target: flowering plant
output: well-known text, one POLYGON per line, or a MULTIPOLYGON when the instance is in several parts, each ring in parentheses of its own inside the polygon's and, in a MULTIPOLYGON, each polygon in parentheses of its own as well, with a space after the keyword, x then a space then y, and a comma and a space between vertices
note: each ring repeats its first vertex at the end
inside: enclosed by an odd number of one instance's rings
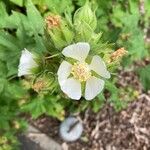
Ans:
POLYGON ((17 72, 19 79, 19 86, 21 87, 25 94, 19 97, 19 104, 22 111, 30 112, 34 118, 44 113, 50 115, 59 119, 63 119, 66 111, 71 112, 81 112, 90 106, 94 111, 98 111, 102 106, 105 101, 105 88, 109 91, 110 87, 112 88, 114 84, 113 76, 115 68, 119 66, 120 58, 127 52, 123 49, 113 52, 112 48, 113 44, 109 44, 102 39, 102 33, 96 33, 97 25, 97 19, 95 13, 95 8, 91 6, 92 4, 87 1, 84 6, 78 9, 73 15, 66 12, 64 17, 60 16, 57 14, 45 13, 44 20, 30 0, 28 0, 26 4, 27 10, 27 16, 17 13, 10 17, 18 17, 18 23, 11 25, 17 29, 17 40, 13 40, 20 45, 17 47, 15 43, 10 46, 12 50, 18 51, 16 55, 18 59, 15 63, 18 67, 14 68, 17 72))
MULTIPOLYGON (((149 44, 148 36, 149 18, 149 0, 145 0, 142 5, 136 1, 128 0, 125 6, 123 1, 107 1, 91 0, 91 4, 87 1, 84 6, 85 0, 45 0, 41 1, 37 0, 29 0, 25 1, 21 0, 1 0, 0 3, 0 90, 0 131, 7 139, 3 145, 9 145, 11 140, 13 145, 16 141, 14 137, 8 135, 16 135, 16 131, 24 126, 19 114, 23 112, 31 114, 33 118, 46 114, 57 118, 61 120, 69 113, 83 111, 89 108, 96 112, 103 107, 105 103, 111 104, 116 110, 120 110, 126 107, 130 101, 139 95, 135 88, 131 86, 123 87, 118 85, 116 81, 120 79, 115 68, 118 68, 121 58, 126 52, 124 48, 118 48, 123 45, 128 51, 128 56, 123 58, 122 65, 126 66, 146 56, 149 58, 148 52, 149 44), (77 45, 80 43, 89 45, 90 49, 86 58, 82 61, 68 55, 64 54, 64 50, 72 45, 77 45), (94 58, 98 58, 103 62, 101 67, 96 62, 96 66, 100 70, 100 74, 91 68, 91 63, 94 58), (70 64, 70 72, 66 79, 66 74, 65 67, 62 68, 63 73, 59 75, 59 71, 64 61, 70 64), (72 84, 66 85, 70 79, 74 79, 81 89, 73 90, 72 84), (96 78, 98 82, 89 84, 90 78, 96 78), (111 78, 101 75, 107 70, 111 78), (141 12, 139 5, 144 7, 146 12, 141 12)), ((145 67, 142 66, 137 70, 145 90, 149 89, 150 82, 149 77, 149 64, 145 67)), ((82 47, 82 52, 86 49, 82 47)))
MULTIPOLYGON (((34 53, 34 54, 25 48, 22 52, 18 68, 18 76, 24 76, 22 83, 26 89, 30 90, 31 89, 38 94, 35 99, 41 99, 39 100, 35 100, 35 104, 41 101, 39 108, 35 113, 35 117, 43 113, 47 113, 60 119, 64 116, 66 108, 70 107, 72 111, 81 111, 88 107, 92 104, 92 108, 93 107, 99 108, 97 110, 101 107, 100 103, 95 104, 93 105, 94 102, 104 99, 103 91, 105 90, 105 82, 111 82, 111 76, 113 79, 113 70, 118 67, 120 59, 126 52, 123 48, 115 52, 111 48, 111 44, 105 43, 102 40, 102 33, 96 33, 95 31, 97 27, 97 21, 95 13, 91 8, 91 4, 87 1, 84 6, 78 9, 75 13, 73 18, 66 13, 66 15, 64 18, 60 16, 53 14, 47 14, 45 17, 45 24, 43 25, 44 45, 45 51, 41 54, 38 52, 34 53), (78 100, 82 101, 78 104, 80 109, 76 109, 77 102, 70 100, 78 100), (52 104, 47 104, 45 109, 45 102, 43 101, 48 101, 52 104), (91 104, 83 100, 92 100, 91 104)), ((34 103, 30 103, 22 107, 25 110, 29 110, 35 108, 34 103)), ((33 5, 30 2, 29 5, 33 5)), ((31 114, 34 116, 34 113, 31 114)))

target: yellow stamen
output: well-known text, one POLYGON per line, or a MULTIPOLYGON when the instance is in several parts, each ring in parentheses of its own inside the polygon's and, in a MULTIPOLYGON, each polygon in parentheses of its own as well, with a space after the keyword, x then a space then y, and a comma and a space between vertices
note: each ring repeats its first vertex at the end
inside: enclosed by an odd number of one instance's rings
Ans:
POLYGON ((38 81, 34 84, 33 83, 32 88, 35 90, 33 91, 39 92, 43 89, 45 88, 46 84, 44 81, 40 80, 38 81))
POLYGON ((71 72, 74 78, 79 80, 81 82, 88 80, 91 76, 91 74, 88 64, 84 62, 82 63, 79 62, 75 63, 72 67, 72 71, 71 72))

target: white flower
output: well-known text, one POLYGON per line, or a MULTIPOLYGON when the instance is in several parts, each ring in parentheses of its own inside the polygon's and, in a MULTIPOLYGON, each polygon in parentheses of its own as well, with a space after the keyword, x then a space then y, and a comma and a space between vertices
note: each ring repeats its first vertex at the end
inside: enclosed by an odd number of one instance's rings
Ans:
POLYGON ((32 74, 32 71, 31 70, 36 67, 38 66, 34 59, 36 57, 26 49, 25 48, 22 52, 21 59, 20 57, 20 62, 18 68, 18 74, 19 78, 20 76, 32 74))
POLYGON ((76 63, 72 64, 66 61, 63 61, 60 66, 57 73, 58 75, 58 79, 61 89, 65 94, 72 99, 80 100, 78 99, 80 99, 82 95, 82 91, 84 96, 86 100, 90 100, 94 98, 101 92, 104 87, 104 80, 100 79, 99 75, 100 76, 104 78, 110 78, 110 74, 107 70, 106 66, 102 59, 97 55, 93 56, 92 60, 90 64, 86 63, 86 59, 89 53, 90 49, 90 45, 88 43, 82 42, 78 42, 80 43, 73 44, 68 46, 63 49, 62 53, 64 56, 72 58, 76 60, 76 63), (82 82, 83 84, 85 81, 85 91, 82 90, 81 86, 82 82))

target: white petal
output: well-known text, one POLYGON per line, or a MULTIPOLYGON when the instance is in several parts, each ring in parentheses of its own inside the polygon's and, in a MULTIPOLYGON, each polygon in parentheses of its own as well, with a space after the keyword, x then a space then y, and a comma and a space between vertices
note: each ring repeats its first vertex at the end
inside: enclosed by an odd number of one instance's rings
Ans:
POLYGON ((85 90, 85 99, 88 100, 92 100, 94 98, 103 90, 104 86, 104 81, 100 79, 93 76, 91 78, 87 80, 85 90))
POLYGON ((94 71, 101 76, 105 78, 110 78, 110 74, 107 70, 106 66, 104 62, 101 58, 102 57, 100 57, 96 55, 95 55, 92 60, 91 64, 90 65, 90 69, 94 71))
POLYGON ((58 72, 57 72, 59 84, 62 85, 69 76, 71 72, 71 69, 72 65, 66 61, 63 61, 59 67, 58 72))
POLYGON ((88 55, 88 54, 90 50, 90 45, 88 43, 84 42, 78 42, 80 43, 73 44, 68 46, 63 49, 62 54, 67 57, 71 57, 72 58, 80 61, 84 61, 88 55))
POLYGON ((19 78, 20 76, 32 74, 31 69, 38 66, 34 59, 34 55, 31 53, 26 49, 25 48, 22 52, 21 59, 20 57, 20 62, 18 68, 18 74, 19 78))
POLYGON ((81 83, 77 80, 73 78, 70 78, 66 80, 61 86, 61 90, 66 94, 68 94, 66 95, 72 99, 79 100, 81 97, 81 83))

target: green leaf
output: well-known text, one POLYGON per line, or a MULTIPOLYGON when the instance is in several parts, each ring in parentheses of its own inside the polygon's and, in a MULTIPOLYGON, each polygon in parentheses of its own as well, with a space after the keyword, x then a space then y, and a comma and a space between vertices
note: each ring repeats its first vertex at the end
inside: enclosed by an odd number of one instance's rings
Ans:
POLYGON ((30 25, 32 29, 35 33, 39 33, 43 34, 44 32, 44 26, 43 19, 40 13, 33 4, 31 0, 28 0, 27 3, 26 8, 27 6, 27 14, 29 22, 30 25))
POLYGON ((11 50, 15 51, 19 49, 20 48, 16 45, 18 45, 15 37, 8 33, 3 31, 0 31, 0 45, 2 45, 6 47, 11 50))
POLYGON ((147 15, 150 17, 150 1, 149 0, 145 0, 144 3, 145 10, 147 15))
POLYGON ((21 7, 23 6, 23 0, 9 0, 12 2, 17 5, 21 7))
POLYGON ((8 84, 7 82, 7 93, 8 91, 12 98, 13 98, 17 100, 18 100, 26 96, 27 96, 27 94, 25 88, 24 90, 22 86, 21 88, 21 84, 17 81, 12 82, 10 85, 10 83, 8 84))
POLYGON ((119 90, 116 86, 114 82, 114 81, 109 82, 111 81, 106 81, 106 86, 105 84, 106 89, 110 92, 110 96, 109 100, 113 105, 116 111, 119 111, 123 109, 126 105, 125 100, 124 102, 121 98, 120 100, 119 94, 119 90))
POLYGON ((97 98, 91 102, 92 104, 92 109, 95 113, 99 111, 101 107, 102 108, 104 106, 105 98, 103 94, 104 93, 102 93, 98 95, 98 98, 97 98))
POLYGON ((143 86, 146 91, 149 90, 150 90, 150 65, 148 65, 142 68, 139 68, 137 71, 140 77, 140 80, 143 85, 143 86))
POLYGON ((5 83, 6 85, 6 80, 1 78, 0 79, 0 94, 4 91, 5 83))
MULTIPOLYGON (((45 0, 45 3, 48 7, 51 12, 61 14, 65 12, 66 11, 72 12, 74 10, 74 6, 72 5, 73 1, 71 0, 45 0)), ((38 0, 33 0, 36 1, 40 1, 38 0)))
MULTIPOLYGON (((7 68, 5 62, 2 62, 0 59, 0 71, 1 69, 0 74, 0 79, 2 77, 6 77, 7 72, 7 68)), ((0 83, 1 83, 1 82, 0 81, 0 83)))
POLYGON ((2 2, 0 2, 0 16, 3 18, 8 16, 6 9, 6 7, 4 3, 2 2))
POLYGON ((41 37, 36 33, 35 34, 35 38, 34 38, 36 42, 35 51, 40 54, 41 52, 46 51, 46 47, 45 47, 43 38, 41 37))
MULTIPOLYGON (((18 13, 14 11, 11 12, 13 13, 9 16, 8 14, 4 16, 0 14, 1 18, 0 16, 0 28, 5 28, 14 29, 15 28, 16 29, 19 24, 21 19, 18 14, 22 14, 20 13, 18 13)), ((23 14, 22 15, 23 17, 23 14)))
POLYGON ((46 111, 46 110, 43 104, 44 104, 44 100, 40 97, 39 97, 32 99, 32 101, 29 101, 31 102, 26 105, 22 107, 22 110, 28 112, 30 112, 33 118, 36 118, 41 115, 45 113, 46 111))
POLYGON ((139 1, 137 0, 129 0, 130 13, 131 12, 133 14, 139 14, 139 1))
POLYGON ((73 21, 74 19, 74 23, 75 25, 82 24, 84 22, 88 25, 90 26, 93 31, 96 29, 97 23, 97 19, 95 13, 96 12, 91 9, 91 3, 90 5, 89 1, 86 1, 85 5, 84 6, 79 8, 74 14, 73 21))
POLYGON ((76 30, 76 33, 75 38, 76 42, 84 41, 85 42, 89 42, 90 41, 92 37, 93 31, 91 28, 86 22, 82 22, 81 24, 81 21, 76 27, 75 25, 76 30))
POLYGON ((111 15, 111 20, 113 24, 117 27, 122 27, 123 26, 122 21, 121 19, 124 18, 125 13, 122 9, 122 6, 119 4, 115 5, 113 7, 113 13, 109 15, 111 15))

